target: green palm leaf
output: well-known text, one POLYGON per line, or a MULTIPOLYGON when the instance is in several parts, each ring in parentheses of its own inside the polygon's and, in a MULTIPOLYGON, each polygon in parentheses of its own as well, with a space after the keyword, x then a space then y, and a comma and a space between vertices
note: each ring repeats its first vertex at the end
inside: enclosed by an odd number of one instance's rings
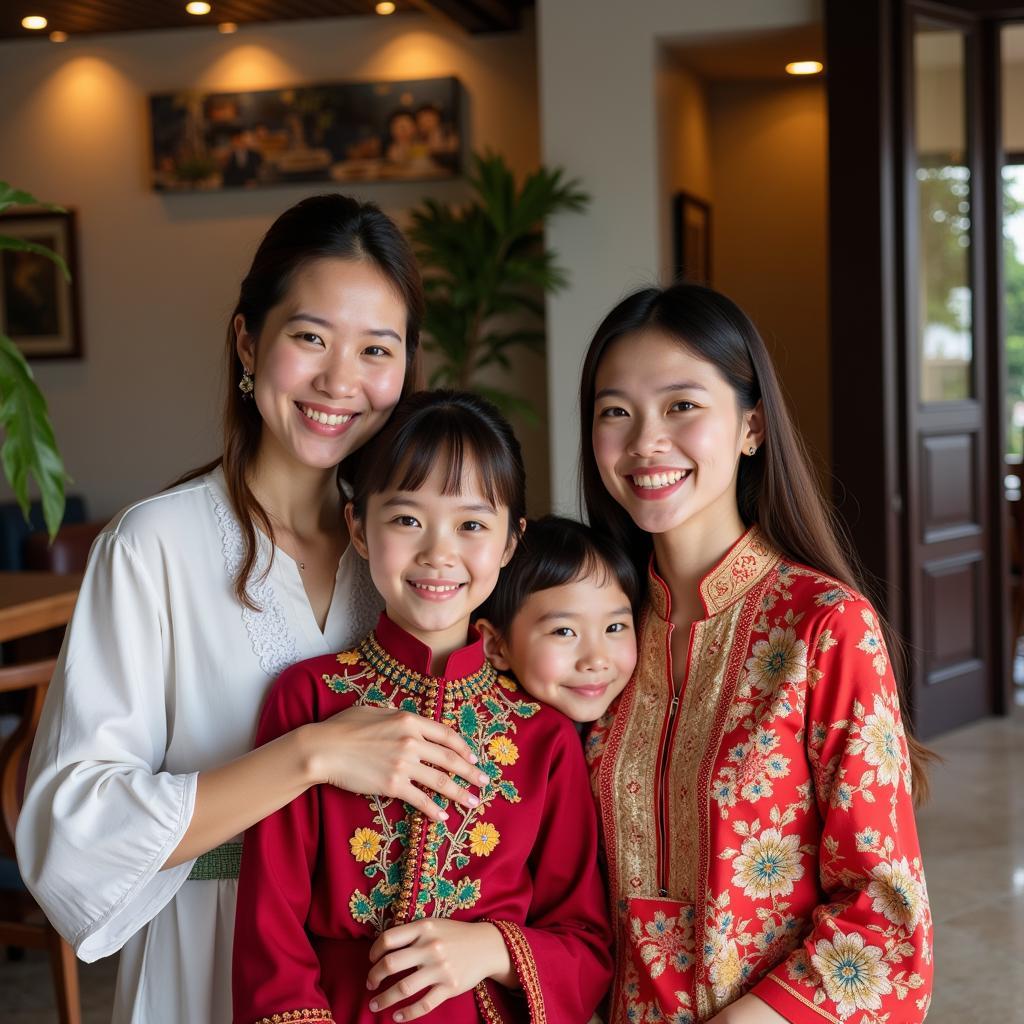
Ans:
POLYGON ((562 212, 583 212, 590 199, 576 180, 567 180, 562 169, 540 168, 527 175, 520 186, 502 156, 489 152, 473 154, 468 180, 474 194, 470 203, 458 208, 428 198, 412 213, 409 234, 424 270, 427 310, 424 323, 425 347, 439 355, 441 362, 431 377, 431 382, 472 388, 492 399, 501 408, 535 421, 538 415, 531 402, 498 389, 481 386, 477 374, 491 366, 511 369, 510 349, 521 348, 540 353, 545 347, 543 295, 563 289, 568 283, 568 274, 544 243, 543 229, 550 218, 562 212))
MULTIPOLYGON (((0 453, 0 462, 24 517, 28 521, 30 506, 29 481, 33 479, 38 487, 45 524, 52 540, 63 519, 67 475, 57 447, 44 398, 23 355, 10 338, 0 333, 0 425, 4 438, 0 453)), ((0 250, 31 252, 53 261, 69 281, 71 276, 62 256, 47 247, 29 241, 0 234, 0 250)), ((37 206, 54 212, 64 212, 62 207, 42 202, 31 194, 0 180, 0 214, 14 206, 37 206)))

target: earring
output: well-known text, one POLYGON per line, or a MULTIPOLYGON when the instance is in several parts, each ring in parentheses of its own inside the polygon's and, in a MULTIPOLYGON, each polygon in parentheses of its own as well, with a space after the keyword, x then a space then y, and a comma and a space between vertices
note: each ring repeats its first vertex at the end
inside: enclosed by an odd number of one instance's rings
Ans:
MULTIPOLYGON (((756 449, 757 450, 755 446, 752 446, 748 448, 748 455, 752 456, 756 453, 756 449)), ((250 387, 251 389, 251 385, 250 383, 250 387)))
POLYGON ((238 387, 242 394, 243 398, 247 399, 251 397, 254 387, 254 379, 248 368, 243 368, 243 373, 238 383, 238 387))

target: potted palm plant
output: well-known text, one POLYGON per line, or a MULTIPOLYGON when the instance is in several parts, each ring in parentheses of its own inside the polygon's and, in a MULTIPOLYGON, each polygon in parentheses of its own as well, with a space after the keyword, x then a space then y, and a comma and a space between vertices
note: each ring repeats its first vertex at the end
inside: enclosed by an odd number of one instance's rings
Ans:
POLYGON ((468 181, 474 195, 466 205, 455 206, 428 199, 412 212, 411 239, 424 271, 426 297, 425 346, 438 360, 430 384, 475 389, 504 410, 536 419, 536 411, 529 400, 483 383, 481 377, 490 367, 512 369, 511 357, 517 348, 543 353, 545 345, 543 296, 566 287, 569 277, 544 242, 544 225, 559 212, 581 212, 590 200, 576 179, 566 180, 561 169, 538 168, 519 184, 501 155, 474 154, 468 181))
MULTIPOLYGON (((11 339, 0 330, 0 430, 4 434, 0 450, 0 464, 24 516, 28 519, 30 506, 29 481, 33 478, 39 491, 45 524, 52 539, 63 518, 67 477, 58 451, 45 400, 24 357, 11 339)), ((0 250, 29 251, 52 260, 69 280, 69 268, 60 255, 47 247, 27 240, 4 236, 0 220, 0 250)), ((52 204, 42 203, 30 194, 0 180, 0 215, 14 206, 34 206, 63 213, 61 208, 52 204)))

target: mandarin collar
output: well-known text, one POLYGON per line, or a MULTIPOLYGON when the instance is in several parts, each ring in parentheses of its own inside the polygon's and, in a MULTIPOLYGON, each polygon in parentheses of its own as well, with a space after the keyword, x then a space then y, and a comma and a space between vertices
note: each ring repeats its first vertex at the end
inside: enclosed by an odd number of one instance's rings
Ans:
MULTIPOLYGON (((753 525, 741 536, 718 563, 704 576, 699 585, 699 594, 706 618, 712 617, 742 598, 781 562, 781 556, 767 541, 757 526, 753 525)), ((656 570, 652 553, 648 569, 649 599, 654 612, 667 622, 671 615, 671 595, 667 584, 656 570)))
MULTIPOLYGON (((382 612, 374 631, 377 641, 384 650, 403 665, 426 678, 432 678, 431 668, 433 655, 431 648, 396 624, 386 613, 382 612)), ((475 625, 470 625, 467 644, 451 653, 447 660, 443 674, 435 678, 447 680, 459 680, 477 673, 485 662, 482 636, 475 625)))

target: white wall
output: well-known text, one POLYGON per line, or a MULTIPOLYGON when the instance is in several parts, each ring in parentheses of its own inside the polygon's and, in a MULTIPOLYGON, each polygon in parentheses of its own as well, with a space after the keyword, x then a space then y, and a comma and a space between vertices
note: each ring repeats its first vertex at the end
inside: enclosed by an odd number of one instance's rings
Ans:
POLYGON ((552 445, 553 500, 562 510, 575 508, 579 424, 575 398, 581 361, 593 329, 610 307, 628 292, 665 274, 663 232, 668 230, 669 212, 660 200, 656 93, 657 55, 660 44, 715 33, 799 25, 821 21, 820 4, 814 0, 719 0, 714 4, 680 0, 538 0, 538 22, 542 139, 543 159, 581 176, 595 200, 586 218, 563 218, 549 229, 549 241, 574 273, 571 289, 548 300, 549 358, 549 405, 552 445))
MULTIPOLYGON (((291 22, 243 29, 231 37, 204 29, 83 37, 59 46, 41 41, 0 43, 0 176, 45 198, 78 209, 80 282, 86 357, 81 362, 34 363, 34 371, 48 399, 58 439, 76 490, 86 495, 93 516, 104 516, 218 453, 222 350, 225 324, 256 243, 274 216, 306 194, 324 190, 316 185, 185 195, 156 194, 148 189, 148 93, 191 87, 209 89, 269 88, 318 81, 390 79, 457 75, 465 88, 471 145, 501 151, 520 173, 537 165, 539 147, 535 44, 532 26, 518 33, 473 38, 425 14, 291 22)), ((426 194, 457 201, 468 194, 463 181, 440 183, 386 183, 350 189, 400 218, 426 194)), ((535 508, 547 505, 547 437, 543 429, 522 430, 535 508)), ((543 361, 530 356, 519 369, 524 391, 544 406, 543 361)))

